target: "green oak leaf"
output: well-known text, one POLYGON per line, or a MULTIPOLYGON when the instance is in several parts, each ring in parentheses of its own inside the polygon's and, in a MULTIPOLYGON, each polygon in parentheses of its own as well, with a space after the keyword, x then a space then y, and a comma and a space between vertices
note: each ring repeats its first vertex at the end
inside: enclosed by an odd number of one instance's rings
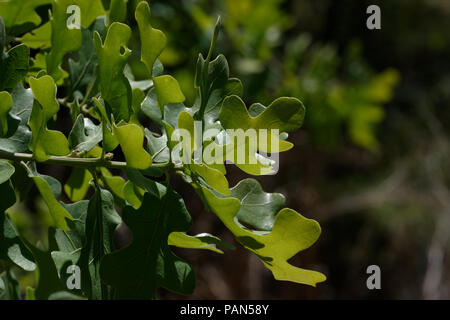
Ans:
POLYGON ((68 75, 61 67, 62 60, 67 53, 78 50, 80 47, 82 38, 80 29, 76 28, 68 28, 67 23, 68 16, 66 12, 69 6, 74 4, 74 0, 54 0, 52 3, 52 14, 50 18, 51 28, 51 51, 46 57, 47 73, 54 78, 57 83, 68 75))
POLYGON ((0 2, 0 15, 3 19, 6 27, 10 28, 10 27, 27 23, 31 23, 35 25, 40 25, 41 19, 35 11, 36 8, 43 5, 50 4, 53 0, 25 0, 27 1, 19 0, 5 0, 0 2))
POLYGON ((94 32, 94 41, 97 53, 99 65, 100 88, 105 105, 108 114, 112 113, 116 121, 124 120, 128 122, 132 113, 132 94, 131 87, 123 71, 131 52, 127 47, 128 42, 131 36, 131 29, 127 25, 115 22, 109 27, 104 45, 98 32, 94 32))
POLYGON ((142 189, 143 191, 148 192, 161 199, 167 191, 167 188, 163 185, 153 180, 147 178, 143 175, 141 171, 131 168, 127 168, 126 173, 130 183, 131 182, 136 186, 142 189))
POLYGON ((86 216, 87 216, 89 201, 83 200, 70 204, 63 204, 63 207, 69 212, 73 219, 73 220, 69 222, 70 230, 66 230, 56 229, 54 235, 57 246, 59 251, 67 253, 72 253, 81 250, 85 241, 86 216))
MULTIPOLYGON (((179 113, 176 129, 180 130, 180 136, 179 139, 182 145, 182 155, 180 155, 183 163, 191 163, 192 153, 196 151, 198 147, 196 142, 197 139, 195 129, 195 122, 193 117, 187 111, 183 111, 179 113), (183 133, 181 130, 183 130, 190 135, 183 137, 183 133), (189 151, 190 149, 190 153, 185 153, 185 151, 189 151)), ((173 135, 171 135, 170 138, 173 139, 173 135)), ((178 152, 178 150, 174 150, 174 152, 178 152)))
POLYGON ((36 272, 38 284, 35 290, 33 295, 36 300, 46 300, 54 293, 68 290, 58 276, 57 269, 51 255, 51 252, 43 250, 33 245, 26 239, 21 238, 25 245, 32 254, 34 258, 36 265, 36 272))
POLYGON ((72 91, 83 92, 82 95, 87 91, 92 81, 95 81, 95 73, 98 62, 97 54, 93 39, 94 35, 94 32, 98 32, 101 36, 102 40, 106 35, 105 17, 100 17, 87 29, 82 29, 82 41, 80 49, 76 52, 77 58, 69 58, 68 62, 70 81, 72 91))
POLYGON ((191 219, 181 197, 169 188, 165 196, 161 199, 149 193, 144 194, 142 206, 136 210, 129 206, 125 207, 122 213, 124 221, 133 233, 133 240, 131 244, 120 250, 105 256, 101 262, 100 273, 102 280, 115 288, 115 299, 155 299, 156 289, 160 287, 182 294, 188 294, 193 291, 195 283, 195 276, 190 266, 172 253, 168 245, 168 236, 173 232, 185 232, 191 227, 191 219))
MULTIPOLYGON (((0 90, 5 90, 10 92, 14 90, 18 84, 22 81, 27 74, 29 69, 29 65, 30 49, 24 44, 19 44, 6 52, 0 51, 0 90)), ((1 30, 1 24, 0 27, 1 30)))
MULTIPOLYGON (((179 102, 169 102, 161 109, 158 99, 157 91, 155 87, 152 87, 148 92, 146 97, 142 103, 141 108, 142 112, 154 122, 161 128, 165 127, 162 122, 164 120, 176 129, 179 114, 183 111, 193 113, 194 110, 186 107, 183 103, 179 102)), ((170 94, 166 99, 171 99, 170 94)), ((163 94, 161 89, 160 91, 160 95, 163 94)), ((174 85, 177 87, 178 83, 174 85)), ((175 101, 173 100, 166 100, 169 101, 175 101)), ((172 80, 176 81, 175 79, 172 80)))
POLYGON ((240 209, 236 215, 238 221, 242 222, 255 228, 262 231, 268 231, 272 230, 276 218, 276 214, 285 206, 285 198, 282 194, 276 193, 268 193, 264 192, 260 184, 255 179, 245 179, 238 183, 234 188, 230 189, 231 196, 240 200, 241 204, 240 209))
POLYGON ((199 234, 194 236, 187 235, 186 233, 178 232, 174 232, 169 235, 168 242, 169 246, 175 246, 180 248, 209 250, 218 253, 223 254, 223 251, 217 248, 218 244, 229 249, 234 249, 234 246, 223 241, 219 238, 210 234, 206 233, 199 234))
MULTIPOLYGON (((219 33, 221 25, 220 16, 216 23, 209 51, 206 60, 200 53, 197 62, 196 72, 194 81, 195 87, 199 89, 199 96, 195 106, 196 112, 194 117, 196 120, 200 120, 205 124, 205 113, 208 108, 208 113, 212 112, 211 108, 221 100, 220 93, 228 83, 229 79, 229 67, 226 59, 221 53, 216 59, 212 61, 211 60, 213 52, 219 33), (215 104, 210 102, 210 99, 214 92, 216 97, 214 97, 212 101, 216 100, 219 94, 219 100, 215 104), (215 91, 219 90, 219 92, 215 92, 215 91)), ((211 126, 211 119, 206 120, 206 127, 211 126)), ((235 93, 239 95, 240 91, 235 93)), ((214 111, 212 115, 214 118, 214 111)))
POLYGON ((66 72, 61 67, 62 60, 67 53, 78 50, 82 44, 82 36, 81 27, 87 29, 98 16, 102 16, 105 12, 101 0, 54 0, 52 6, 51 27, 51 42, 52 48, 46 59, 48 74, 55 78, 56 82, 66 77, 66 72), (66 11, 73 5, 78 6, 80 12, 81 26, 70 28, 67 26, 69 16, 66 11))
POLYGON ((158 137, 154 135, 155 134, 146 128, 145 129, 145 135, 148 142, 148 150, 152 158, 154 163, 168 163, 170 160, 170 152, 167 146, 167 136, 164 134, 158 137))
POLYGON ((142 101, 141 108, 142 112, 161 128, 163 127, 162 121, 163 119, 162 113, 163 115, 163 113, 159 107, 157 93, 156 94, 156 90, 153 86, 148 92, 146 97, 143 102, 142 101))
MULTIPOLYGON (((286 133, 297 129, 302 125, 305 111, 303 104, 296 98, 279 98, 255 117, 250 114, 242 100, 236 95, 225 97, 219 115, 220 123, 225 130, 221 132, 211 141, 204 146, 203 155, 204 162, 209 165, 226 162, 231 162, 247 173, 257 175, 274 174, 273 161, 260 154, 286 151, 293 147, 292 143, 282 140, 286 137, 286 133), (272 143, 278 144, 278 148, 273 150, 272 143), (265 135, 261 130, 267 130, 265 135), (274 132, 270 130, 279 130, 274 132)), ((256 107, 251 111, 255 114, 256 107)))
POLYGON ((162 31, 153 28, 151 24, 151 18, 150 7, 148 3, 144 1, 141 1, 136 8, 135 17, 139 27, 141 42, 141 61, 146 65, 147 69, 150 74, 152 73, 154 64, 156 60, 162 52, 165 47, 166 47, 167 41, 166 37, 162 31))
MULTIPOLYGON (((70 230, 62 230, 58 229, 54 230, 55 251, 51 251, 51 255, 62 281, 66 284, 70 275, 67 271, 68 267, 72 265, 78 265, 81 251, 86 240, 85 230, 86 228, 86 218, 88 209, 89 201, 81 201, 71 204, 64 204, 64 206, 74 219, 69 223, 70 227, 70 230)), ((73 289, 77 294, 81 294, 81 290, 73 289)))
POLYGON ((227 180, 223 173, 216 169, 210 167, 204 164, 201 165, 197 164, 193 164, 188 167, 192 170, 193 174, 199 175, 206 183, 206 184, 212 188, 216 191, 226 196, 230 195, 229 185, 227 180))
POLYGON ((47 122, 59 111, 59 105, 56 96, 56 86, 52 77, 48 76, 44 76, 38 79, 34 78, 30 78, 30 85, 35 98, 31 115, 30 116, 29 125, 32 131, 32 136, 30 146, 30 150, 33 151, 36 161, 46 161, 52 155, 63 156, 69 154, 70 152, 67 139, 62 132, 47 129, 47 122))
POLYGON ((144 190, 136 185, 132 182, 131 181, 127 181, 124 185, 123 187, 123 191, 122 191, 127 204, 131 205, 134 209, 138 209, 141 207, 145 190, 144 190))
POLYGON ((137 125, 140 125, 139 117, 141 109, 141 105, 145 98, 145 94, 143 90, 139 88, 134 88, 132 91, 132 114, 130 118, 130 123, 133 123, 137 125))
POLYGON ((211 209, 234 235, 239 242, 247 249, 255 253, 267 269, 272 271, 275 279, 289 281, 314 286, 319 282, 325 281, 326 277, 321 273, 292 266, 287 261, 300 251, 308 248, 317 240, 321 232, 320 226, 316 221, 305 218, 293 210, 289 209, 282 209, 277 215, 272 230, 264 233, 259 232, 255 232, 245 228, 236 221, 236 216, 241 207, 241 200, 231 197, 219 197, 206 187, 202 187, 203 195, 208 205, 211 209))
POLYGON ((6 161, 0 160, 0 184, 2 184, 8 181, 14 173, 15 171, 15 167, 8 162, 6 161))
POLYGON ((248 174, 257 175, 268 175, 274 173, 273 163, 255 152, 257 148, 254 141, 258 139, 255 133, 253 140, 247 140, 245 134, 239 135, 236 131, 234 138, 234 144, 230 137, 228 137, 224 130, 211 140, 204 143, 203 154, 203 162, 209 166, 213 167, 225 174, 225 169, 223 164, 225 161, 233 163, 248 174), (253 141, 253 143, 248 143, 248 141, 253 141))
POLYGON ((85 118, 81 115, 79 115, 76 120, 74 125, 69 135, 68 140, 70 150, 74 151, 77 153, 86 153, 92 150, 96 145, 102 141, 103 137, 102 126, 96 126, 89 118, 85 118))
POLYGON ((68 276, 64 273, 68 266, 73 265, 79 266, 81 270, 81 291, 91 299, 105 299, 109 298, 109 288, 101 283, 99 276, 99 269, 100 261, 105 254, 112 252, 114 248, 113 237, 115 231, 121 222, 121 218, 114 209, 114 199, 111 193, 96 186, 96 190, 90 201, 82 201, 69 205, 65 206, 75 220, 71 224, 71 230, 64 232, 56 230, 55 237, 59 250, 52 252, 52 256, 63 280, 66 280, 68 276))
POLYGON ((234 95, 224 99, 219 116, 220 122, 224 129, 232 129, 234 130, 241 129, 245 131, 252 129, 257 130, 258 142, 258 150, 265 153, 286 151, 292 148, 292 144, 268 133, 267 138, 260 141, 259 129, 273 130, 271 129, 279 130, 279 134, 283 132, 290 132, 299 129, 303 123, 305 113, 305 109, 301 101, 295 98, 280 98, 271 103, 263 112, 256 117, 251 116, 244 103, 240 97, 234 95), (279 139, 279 150, 271 150, 271 139, 279 139))
POLYGON ((3 91, 1 92, 0 93, 0 138, 6 137, 8 134, 9 129, 8 126, 8 121, 10 116, 9 113, 13 106, 13 101, 11 96, 8 92, 4 91, 3 91))
POLYGON ((51 35, 52 27, 51 22, 48 22, 26 34, 20 39, 22 43, 26 44, 29 47, 35 49, 46 49, 51 47, 51 35))
MULTIPOLYGON (((124 69, 124 73, 129 82, 133 92, 137 89, 140 89, 141 92, 146 91, 153 86, 153 81, 149 79, 150 80, 139 80, 141 81, 136 80, 131 68, 128 64, 127 64, 124 69)), ((135 110, 134 106, 133 105, 134 112, 135 110)), ((134 105, 134 101, 133 104, 134 105)))
POLYGON ((76 5, 80 8, 81 18, 81 28, 88 29, 97 18, 105 15, 106 13, 101 0, 70 0, 72 5, 76 5))
MULTIPOLYGON (((215 123, 219 120, 219 113, 224 99, 228 96, 235 95, 242 96, 243 92, 243 86, 240 80, 236 78, 229 78, 227 83, 222 87, 216 89, 211 92, 207 101, 204 114, 205 128, 206 129, 213 127, 215 123)), ((193 112, 197 112, 200 108, 201 100, 199 96, 192 108, 193 112)))
POLYGON ((152 163, 152 158, 144 148, 143 146, 144 140, 144 132, 143 128, 138 125, 134 124, 120 124, 118 125, 113 124, 113 131, 114 135, 118 140, 124 154, 127 162, 127 166, 138 169, 144 170, 150 167, 152 163))
POLYGON ((117 137, 113 135, 113 126, 109 116, 108 115, 103 100, 98 100, 97 98, 93 98, 95 105, 95 109, 100 116, 102 123, 102 147, 106 152, 114 150, 119 144, 117 137))
POLYGON ((125 22, 127 15, 127 4, 128 0, 111 0, 109 11, 109 15, 108 13, 110 23, 117 22, 125 22))
POLYGON ((82 168, 74 168, 69 178, 64 186, 64 191, 71 201, 76 202, 80 201, 84 199, 90 187, 90 182, 93 178, 89 170, 82 168))
MULTIPOLYGON (((179 128, 178 127, 179 118, 182 112, 192 115, 193 114, 193 110, 191 108, 187 108, 183 103, 170 103, 164 106, 164 121, 165 121, 175 128, 179 128)), ((193 122, 193 118, 191 116, 192 120, 193 122)))
POLYGON ((85 230, 86 240, 80 254, 79 264, 82 276, 81 283, 83 292, 87 295, 89 299, 104 299, 108 298, 109 294, 108 290, 105 285, 101 283, 100 276, 100 267, 101 259, 106 255, 112 252, 114 249, 113 239, 114 233, 121 221, 120 217, 115 210, 114 205, 114 199, 111 193, 106 190, 101 190, 97 185, 96 192, 89 202, 86 220, 86 228, 85 230))
POLYGON ((39 174, 36 169, 34 161, 29 163, 25 165, 26 170, 27 169, 29 177, 32 178, 44 201, 47 205, 49 210, 50 215, 53 221, 53 226, 60 229, 67 230, 69 229, 68 222, 69 221, 73 220, 71 216, 67 211, 56 198, 61 194, 61 185, 59 181, 49 176, 39 174))
POLYGON ((162 114, 164 111, 164 106, 170 103, 180 103, 185 101, 185 97, 181 90, 180 86, 176 79, 169 75, 161 75, 163 76, 154 77, 153 80, 159 107, 162 114))
POLYGON ((10 117, 13 119, 20 119, 19 127, 14 128, 17 124, 15 120, 13 121, 12 126, 9 125, 7 138, 0 138, 0 150, 14 153, 19 151, 19 153, 28 151, 29 143, 30 145, 31 132, 27 124, 32 108, 34 98, 31 89, 25 89, 22 84, 19 84, 12 93, 13 106, 9 113, 10 117), (9 137, 11 131, 15 131, 13 135, 9 137))
POLYGON ((116 198, 116 202, 119 204, 120 200, 124 200, 125 198, 123 194, 123 188, 126 182, 122 177, 118 176, 113 176, 111 172, 107 169, 105 168, 101 168, 101 174, 102 174, 101 178, 104 185, 114 196, 116 198))
MULTIPOLYGON (((32 77, 38 77, 42 76, 46 74, 47 66, 46 58, 47 54, 42 52, 40 52, 35 55, 35 57, 31 57, 31 61, 29 70, 28 75, 32 77)), ((58 82, 59 85, 62 82, 58 82)))
POLYGON ((198 59, 195 80, 195 86, 198 88, 202 88, 206 93, 206 98, 216 89, 224 87, 227 83, 229 78, 229 68, 228 63, 224 55, 220 55, 214 60, 208 63, 208 67, 206 77, 205 77, 204 73, 206 65, 206 62, 201 54, 200 54, 198 59))
MULTIPOLYGON (((22 242, 20 238, 16 228, 11 220, 7 214, 3 212, 5 210, 4 206, 6 205, 2 204, 2 212, 0 212, 0 259, 14 264, 27 271, 31 271, 35 270, 35 265, 34 260, 31 254, 22 242)), ((5 197, 8 195, 4 193, 4 189, 1 185, 0 187, 3 196, 5 197)), ((12 189, 12 195, 14 192, 12 189)))

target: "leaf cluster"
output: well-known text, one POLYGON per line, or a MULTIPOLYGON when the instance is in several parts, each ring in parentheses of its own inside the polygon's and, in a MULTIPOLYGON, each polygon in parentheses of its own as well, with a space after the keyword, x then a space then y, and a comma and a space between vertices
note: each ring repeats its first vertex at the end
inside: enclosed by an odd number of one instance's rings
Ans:
POLYGON ((0 184, 2 198, 0 212, 0 260, 5 267, 0 279, 0 298, 17 299, 21 297, 14 274, 14 268, 37 272, 37 286, 26 291, 26 299, 155 299, 160 288, 183 294, 192 293, 195 287, 195 274, 191 266, 173 253, 171 247, 208 250, 218 253, 233 246, 210 234, 189 235, 192 220, 183 200, 170 183, 171 176, 179 175, 203 201, 206 208, 217 216, 235 237, 236 241, 255 254, 277 279, 312 285, 325 280, 321 273, 295 267, 287 262, 292 256, 309 247, 318 239, 321 229, 317 223, 284 206, 285 200, 281 194, 266 193, 255 179, 245 179, 231 189, 227 180, 225 163, 231 162, 250 175, 272 174, 274 164, 265 158, 267 153, 288 151, 294 145, 286 140, 287 133, 301 128, 306 110, 297 98, 279 98, 269 105, 255 104, 248 108, 242 99, 243 87, 241 81, 231 77, 228 62, 223 54, 213 58, 215 44, 220 31, 220 19, 216 26, 207 56, 199 55, 194 86, 198 92, 196 102, 189 107, 177 80, 165 72, 159 57, 168 43, 165 33, 153 27, 149 4, 143 0, 136 7, 135 16, 140 42, 135 48, 131 42, 133 31, 124 21, 125 1, 112 1, 110 8, 104 8, 102 0, 8 0, 0 3, 0 184), (50 223, 47 247, 27 239, 15 226, 9 211, 30 181, 36 186, 46 206, 50 223), (227 152, 215 156, 215 164, 193 161, 194 154, 209 146, 226 149, 227 143, 222 138, 228 129, 277 129, 281 135, 268 137, 279 142, 280 150, 272 150, 269 143, 253 147, 246 141, 243 147, 252 156, 243 163, 227 152), (180 128, 192 133, 190 153, 183 151, 183 163, 174 160, 177 145, 171 138, 180 128), (57 179, 39 172, 41 163, 73 167, 72 173, 63 186, 57 179), (132 231, 132 243, 118 250, 114 244, 114 233, 122 223, 132 231), (136 79, 127 63, 132 52, 140 52, 142 65, 148 75, 147 79, 136 79), (54 128, 63 108, 70 113, 73 124, 68 136, 54 128), (68 28, 66 8, 77 5, 81 13, 81 28, 68 28), (73 264, 81 269, 80 288, 70 289, 67 285, 74 276, 66 272, 73 264), (195 122, 201 122, 202 132, 215 128, 217 135, 196 140, 195 122), (43 23, 35 8, 49 4, 50 19, 43 23), (71 202, 60 202, 62 192, 71 202), (8 37, 8 31, 21 38, 8 37), (18 176, 21 171, 27 172, 24 178, 18 176))

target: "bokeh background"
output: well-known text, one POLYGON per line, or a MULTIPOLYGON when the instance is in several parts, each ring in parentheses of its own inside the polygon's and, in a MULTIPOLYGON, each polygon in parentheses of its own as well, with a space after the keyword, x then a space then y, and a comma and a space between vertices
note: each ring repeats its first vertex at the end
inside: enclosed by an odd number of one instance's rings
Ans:
MULTIPOLYGON (((267 192, 280 192, 286 196, 288 206, 320 222, 323 234, 315 245, 290 260, 294 265, 324 272, 329 279, 315 288, 274 280, 271 274, 254 256, 234 242, 233 237, 213 214, 206 212, 196 194, 180 180, 175 180, 175 187, 183 196, 194 221, 193 233, 209 232, 237 245, 236 250, 220 255, 211 252, 175 249, 176 253, 192 264, 197 273, 197 287, 193 295, 185 297, 161 291, 160 298, 169 299, 450 299, 450 293, 450 188, 450 147, 448 123, 450 119, 450 0, 397 0, 393 1, 339 0, 152 0, 151 5, 154 25, 165 32, 170 43, 160 59, 168 71, 179 81, 188 101, 193 102, 196 93, 193 87, 195 65, 199 51, 206 54, 217 15, 221 15, 223 27, 215 52, 225 54, 230 64, 231 75, 242 80, 245 88, 244 95, 247 103, 260 102, 267 105, 279 96, 293 96, 301 99, 308 110, 302 130, 289 136, 297 147, 281 156, 280 170, 277 175, 257 178, 267 192), (382 15, 382 30, 368 30, 366 8, 372 4, 380 5, 382 15), (373 264, 380 266, 382 275, 382 290, 368 290, 366 268, 373 264)), ((14 217, 24 229, 34 225, 34 237, 39 234, 38 216, 45 209, 33 186, 24 202, 14 210, 38 212, 31 221, 26 213, 14 217)), ((129 64, 138 80, 145 77, 137 51, 129 64)), ((247 176, 236 167, 228 166, 228 178, 232 186, 247 176)), ((68 175, 67 169, 43 167, 42 172, 63 179, 68 175)), ((128 24, 134 25, 133 13, 138 0, 128 0, 128 24)), ((122 228, 117 235, 117 245, 122 246, 129 241, 129 234, 122 228)), ((25 276, 21 280, 24 286, 34 280, 25 276)))

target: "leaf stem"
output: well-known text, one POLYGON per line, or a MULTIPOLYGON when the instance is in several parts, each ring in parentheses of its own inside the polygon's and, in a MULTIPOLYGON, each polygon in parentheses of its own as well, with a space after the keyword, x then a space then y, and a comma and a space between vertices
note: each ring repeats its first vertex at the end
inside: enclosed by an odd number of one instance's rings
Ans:
POLYGON ((211 60, 212 56, 219 33, 221 25, 221 19, 219 15, 216 23, 208 54, 204 64, 204 67, 202 77, 202 84, 200 87, 200 94, 201 102, 200 109, 198 113, 195 118, 199 120, 203 121, 204 114, 206 107, 209 93, 208 82, 209 64, 211 60))
MULTIPOLYGON (((64 156, 52 156, 47 160, 41 163, 47 163, 45 164, 59 165, 73 167, 89 168, 102 167, 114 169, 121 169, 123 170, 127 168, 127 163, 125 162, 111 161, 106 159, 96 158, 75 158, 64 156)), ((31 154, 21 153, 12 153, 0 150, 0 159, 11 160, 16 162, 25 161, 35 161, 35 157, 31 154)), ((160 168, 164 168, 168 167, 171 163, 153 163, 152 167, 160 168)))

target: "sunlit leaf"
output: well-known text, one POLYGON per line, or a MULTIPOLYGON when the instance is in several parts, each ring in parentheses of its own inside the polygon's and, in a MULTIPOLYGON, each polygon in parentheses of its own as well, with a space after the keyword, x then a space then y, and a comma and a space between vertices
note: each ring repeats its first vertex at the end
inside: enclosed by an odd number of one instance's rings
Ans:
POLYGON ((219 253, 223 253, 224 252, 216 247, 220 245, 230 249, 234 249, 233 246, 210 234, 204 233, 193 236, 187 235, 186 233, 178 232, 174 232, 169 235, 168 242, 170 246, 174 246, 182 248, 193 249, 201 249, 208 250, 219 253))
POLYGON ((29 47, 35 49, 45 49, 51 47, 51 36, 52 26, 49 21, 38 28, 33 30, 25 35, 21 38, 21 42, 25 44, 29 47))
POLYGON ((28 163, 26 166, 30 178, 32 178, 41 195, 48 207, 50 214, 52 218, 54 227, 65 230, 69 229, 67 222, 72 220, 71 216, 63 206, 58 202, 56 198, 61 194, 61 186, 59 181, 49 176, 42 175, 37 172, 34 163, 28 163))
POLYGON ((30 150, 32 150, 37 161, 45 161, 52 155, 56 155, 63 156, 69 154, 68 142, 66 137, 61 132, 47 129, 47 122, 59 111, 59 105, 56 99, 56 86, 54 80, 49 76, 44 76, 38 79, 34 78, 30 78, 30 85, 35 98, 32 111, 29 122, 29 125, 32 131, 32 137, 30 145, 30 150))
POLYGON ((235 218, 240 209, 241 205, 240 201, 236 198, 222 198, 217 196, 206 187, 202 187, 203 193, 208 204, 212 210, 222 221, 244 247, 255 253, 264 265, 266 267, 271 270, 276 280, 283 280, 306 284, 314 286, 319 282, 325 281, 325 276, 318 272, 303 269, 292 266, 287 261, 300 251, 304 250, 311 246, 318 238, 321 232, 320 226, 316 221, 305 218, 293 210, 289 209, 282 209, 277 215, 272 229, 270 232, 263 234, 249 230, 245 228, 236 222, 235 218))
POLYGON ((272 103, 260 114, 256 117, 251 117, 243 101, 237 96, 230 96, 225 99, 221 108, 219 117, 222 125, 225 129, 231 129, 236 130, 240 129, 246 131, 250 129, 256 130, 258 138, 258 150, 266 153, 276 151, 280 152, 290 150, 294 145, 269 134, 271 129, 279 130, 279 133, 286 132, 291 132, 300 128, 303 123, 305 113, 305 109, 303 105, 298 99, 292 98, 279 98, 272 103), (267 141, 260 142, 259 129, 268 130, 267 137, 267 141), (271 139, 279 139, 279 150, 271 150, 271 139))
POLYGON ((142 54, 141 60, 146 66, 150 75, 152 72, 154 63, 165 47, 167 42, 166 36, 159 30, 153 28, 151 24, 151 19, 150 8, 148 2, 143 1, 138 4, 136 10, 135 17, 139 27, 141 42, 142 51, 141 56, 142 54))
POLYGON ((89 170, 81 168, 74 168, 69 178, 64 186, 64 191, 71 201, 76 202, 84 199, 90 187, 90 182, 93 178, 89 170))
POLYGON ((6 0, 0 2, 0 15, 3 19, 6 27, 10 27, 26 23, 32 23, 35 25, 40 25, 41 19, 35 11, 36 8, 43 5, 50 4, 53 0, 25 0, 27 1, 19 0, 6 0))
POLYGON ((162 113, 164 106, 170 103, 180 103, 185 101, 185 96, 184 96, 176 79, 169 75, 162 75, 164 76, 154 77, 153 79, 159 106, 162 113))
POLYGON ((130 167, 143 170, 149 168, 152 163, 152 159, 150 155, 145 150, 143 146, 144 140, 144 130, 139 126, 135 124, 120 124, 117 126, 113 125, 114 134, 118 140, 127 161, 127 165, 130 167))

